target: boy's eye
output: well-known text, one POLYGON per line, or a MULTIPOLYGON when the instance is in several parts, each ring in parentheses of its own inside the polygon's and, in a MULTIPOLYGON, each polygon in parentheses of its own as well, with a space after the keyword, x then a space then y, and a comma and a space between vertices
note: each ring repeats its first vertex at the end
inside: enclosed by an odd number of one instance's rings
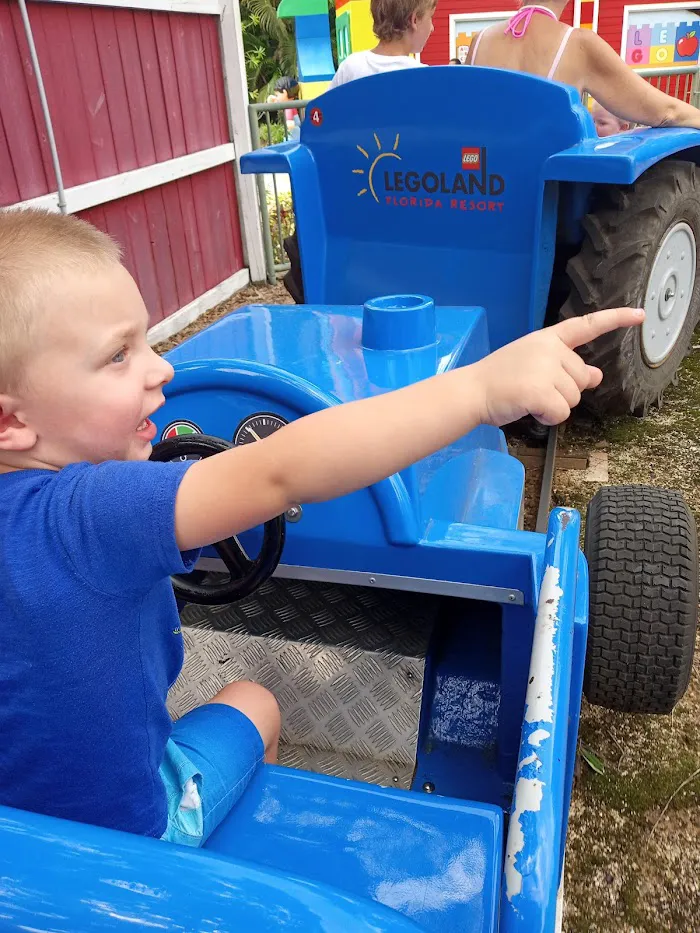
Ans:
POLYGON ((127 354, 126 348, 122 348, 112 357, 111 362, 116 364, 124 362, 126 359, 126 352, 127 354))

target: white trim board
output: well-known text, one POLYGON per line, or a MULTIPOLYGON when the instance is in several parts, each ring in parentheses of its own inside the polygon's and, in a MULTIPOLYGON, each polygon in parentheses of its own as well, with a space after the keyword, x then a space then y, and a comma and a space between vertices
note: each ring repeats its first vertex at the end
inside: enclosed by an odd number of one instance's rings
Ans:
POLYGON ((221 11, 221 0, 44 0, 42 2, 67 3, 118 8, 128 8, 138 10, 219 15, 221 11))
MULTIPOLYGON (((68 213, 76 213, 201 172, 234 160, 235 156, 233 143, 227 143, 222 145, 112 176, 68 188, 64 191, 68 213)), ((12 208, 37 208, 55 212, 59 211, 57 192, 45 195, 8 206, 12 208)))
POLYGON ((193 322, 202 315, 249 284, 250 276, 248 268, 243 268, 228 278, 150 328, 147 335, 149 344, 153 345, 169 338, 193 322))
MULTIPOLYGON (((573 24, 574 28, 581 28, 581 8, 582 0, 576 0, 574 11, 573 24)), ((597 33, 598 29, 599 15, 599 0, 592 0, 593 4, 593 10, 592 31, 597 33)))
POLYGON ((248 105, 248 94, 239 0, 222 0, 219 34, 230 131, 236 154, 236 163, 235 167, 240 219, 243 241, 245 261, 250 270, 252 281, 263 281, 266 277, 266 267, 261 218, 256 179, 254 175, 242 175, 239 169, 241 155, 252 151, 252 144, 248 105))

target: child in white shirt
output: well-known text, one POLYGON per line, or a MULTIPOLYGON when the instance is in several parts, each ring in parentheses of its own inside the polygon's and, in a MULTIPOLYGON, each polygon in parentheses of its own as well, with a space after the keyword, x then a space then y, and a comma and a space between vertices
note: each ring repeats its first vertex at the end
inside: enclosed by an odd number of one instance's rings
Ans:
POLYGON ((406 68, 421 67, 421 63, 411 56, 420 54, 433 30, 433 21, 437 0, 371 0, 374 33, 380 41, 375 49, 353 53, 341 63, 331 83, 331 89, 359 78, 406 68))

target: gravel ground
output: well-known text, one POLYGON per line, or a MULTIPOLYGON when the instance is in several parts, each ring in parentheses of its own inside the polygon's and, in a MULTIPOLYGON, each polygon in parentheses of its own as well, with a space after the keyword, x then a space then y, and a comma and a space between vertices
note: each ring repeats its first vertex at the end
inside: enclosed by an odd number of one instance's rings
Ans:
MULTIPOLYGON (((597 709, 584 702, 580 740, 603 760, 606 773, 598 775, 582 762, 572 803, 566 868, 564 933, 698 933, 700 927, 700 649, 688 692, 671 717, 628 716, 597 709)), ((561 448, 575 450, 604 446, 609 454, 610 484, 639 483, 662 485, 682 491, 700 522, 700 344, 682 367, 678 385, 667 392, 664 407, 643 421, 630 418, 615 419, 600 427, 578 417, 568 424, 561 448)), ((160 353, 236 308, 249 303, 291 303, 282 285, 248 287, 206 314, 176 337, 155 347, 160 353)), ((554 503, 578 507, 585 514, 586 504, 599 486, 582 481, 579 471, 558 472, 554 489, 554 503)), ((534 470, 527 477, 526 527, 532 527, 539 477, 534 470)))

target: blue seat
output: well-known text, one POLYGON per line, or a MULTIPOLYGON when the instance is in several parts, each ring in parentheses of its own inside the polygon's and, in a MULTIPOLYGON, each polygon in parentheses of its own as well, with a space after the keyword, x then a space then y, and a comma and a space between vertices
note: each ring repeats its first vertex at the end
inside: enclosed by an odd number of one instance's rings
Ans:
POLYGON ((245 795, 206 844, 209 851, 251 861, 282 872, 289 872, 390 906, 430 933, 496 933, 503 854, 503 815, 499 807, 385 788, 267 765, 259 771, 245 795))
POLYGON ((307 303, 358 305, 371 297, 394 292, 428 294, 440 305, 474 305, 486 308, 492 349, 543 325, 553 264, 558 206, 558 183, 548 180, 546 169, 549 158, 596 137, 591 119, 573 88, 528 75, 494 69, 445 67, 408 70, 351 82, 316 98, 308 109, 299 143, 280 144, 242 156, 242 172, 289 172, 293 194, 307 303))

